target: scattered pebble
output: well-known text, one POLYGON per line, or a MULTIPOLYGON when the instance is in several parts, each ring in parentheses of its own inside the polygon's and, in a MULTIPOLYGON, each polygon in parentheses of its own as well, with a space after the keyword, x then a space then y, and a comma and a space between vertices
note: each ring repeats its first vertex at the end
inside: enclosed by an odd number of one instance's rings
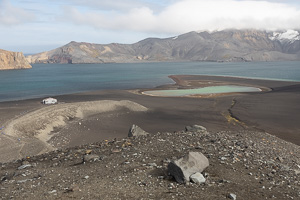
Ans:
POLYGON ((202 199, 205 195, 206 199, 222 199, 226 198, 235 199, 300 199, 299 187, 300 183, 299 173, 300 169, 300 150, 298 146, 292 144, 265 133, 250 131, 238 131, 232 132, 228 131, 214 132, 200 131, 196 132, 184 131, 179 131, 172 133, 163 133, 149 134, 145 136, 103 141, 66 149, 60 149, 41 155, 24 157, 24 159, 0 164, 1 199, 38 199, 42 197, 48 199, 68 199, 72 198, 81 199, 161 199, 190 199, 202 199), (209 161, 209 165, 201 174, 205 181, 199 184, 178 184, 174 178, 168 174, 167 168, 170 162, 182 158, 190 152, 201 152, 209 161), (251 195, 244 191, 251 191, 251 195))

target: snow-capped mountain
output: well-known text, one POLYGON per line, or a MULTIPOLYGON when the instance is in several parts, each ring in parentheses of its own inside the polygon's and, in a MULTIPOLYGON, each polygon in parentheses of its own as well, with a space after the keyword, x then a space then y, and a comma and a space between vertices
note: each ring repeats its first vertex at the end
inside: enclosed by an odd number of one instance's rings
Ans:
POLYGON ((247 30, 232 30, 228 30, 209 32, 205 31, 199 32, 194 31, 173 37, 167 38, 148 38, 133 44, 119 44, 115 43, 109 44, 96 44, 81 42, 72 42, 56 49, 46 52, 40 53, 35 55, 27 56, 29 63, 83 63, 140 62, 187 61, 217 61, 221 62, 242 61, 287 61, 300 60, 300 30, 276 31, 277 32, 251 29, 247 30))
POLYGON ((296 41, 300 40, 300 35, 299 31, 293 30, 286 30, 288 31, 277 32, 273 32, 271 36, 269 36, 270 39, 274 41, 275 40, 277 40, 281 42, 282 43, 292 43, 296 41))

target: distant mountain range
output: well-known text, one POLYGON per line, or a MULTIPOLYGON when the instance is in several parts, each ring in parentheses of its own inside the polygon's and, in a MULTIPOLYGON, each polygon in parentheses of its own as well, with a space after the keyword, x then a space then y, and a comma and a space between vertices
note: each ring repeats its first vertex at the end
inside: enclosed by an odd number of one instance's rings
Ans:
POLYGON ((22 52, 13 52, 0 49, 0 70, 18 69, 22 69, 31 68, 31 66, 25 58, 22 52))
POLYGON ((174 37, 162 39, 156 38, 148 38, 133 44, 120 44, 116 43, 108 44, 96 44, 81 42, 71 42, 59 48, 49 51, 33 55, 27 56, 27 60, 31 63, 117 63, 140 62, 189 61, 215 61, 222 62, 245 61, 289 61, 300 60, 300 30, 276 31, 278 32, 255 30, 224 30, 213 32, 191 32, 174 37))

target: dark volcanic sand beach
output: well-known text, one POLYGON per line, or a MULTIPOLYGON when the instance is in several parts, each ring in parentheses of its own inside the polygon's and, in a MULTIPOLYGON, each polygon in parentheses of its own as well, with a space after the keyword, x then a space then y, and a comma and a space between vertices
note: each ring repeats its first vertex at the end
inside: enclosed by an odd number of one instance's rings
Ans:
MULTIPOLYGON (((241 78, 206 76, 177 76, 172 78, 177 81, 177 85, 159 87, 162 88, 184 87, 189 84, 192 86, 198 86, 199 82, 203 83, 209 81, 221 83, 233 83, 243 85, 249 85, 273 89, 270 91, 265 91, 258 93, 250 93, 221 95, 209 98, 169 97, 153 97, 140 94, 136 91, 129 91, 113 90, 89 92, 76 94, 57 96, 58 102, 70 103, 105 100, 128 100, 137 103, 149 109, 144 112, 135 112, 125 107, 118 107, 112 111, 91 114, 86 117, 70 119, 63 127, 55 128, 52 132, 52 137, 49 142, 54 148, 59 148, 78 145, 97 141, 107 139, 126 137, 130 126, 136 124, 151 133, 162 132, 168 131, 169 132, 182 130, 186 125, 197 124, 205 126, 210 131, 233 130, 240 130, 244 129, 265 131, 278 137, 298 145, 300 144, 300 106, 299 102, 300 98, 300 82, 292 82, 246 79, 241 78)), ((28 138, 21 138, 19 142, 16 137, 8 136, 10 133, 1 132, 0 139, 0 149, 1 153, 0 162, 8 161, 14 159, 43 152, 43 144, 36 139, 28 138)), ((40 104, 42 98, 29 100, 5 102, 0 103, 0 127, 9 123, 9 121, 31 112, 40 108, 45 108, 45 106, 40 104)))

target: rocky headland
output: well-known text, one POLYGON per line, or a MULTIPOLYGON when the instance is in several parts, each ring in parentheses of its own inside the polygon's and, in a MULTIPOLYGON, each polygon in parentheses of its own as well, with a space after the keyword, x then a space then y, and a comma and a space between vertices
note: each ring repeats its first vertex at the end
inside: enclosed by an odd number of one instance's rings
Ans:
POLYGON ((273 32, 275 31, 250 30, 225 30, 213 32, 191 32, 174 37, 161 39, 162 38, 148 38, 133 44, 120 44, 116 43, 108 44, 97 44, 82 42, 71 42, 63 46, 53 50, 33 55, 27 56, 27 60, 32 63, 101 63, 155 62, 200 61, 233 62, 236 61, 285 61, 300 60, 300 36, 299 31, 293 30, 273 32))
POLYGON ((25 69, 32 68, 32 67, 25 58, 25 57, 22 52, 13 52, 0 49, 0 70, 20 69, 25 69))

